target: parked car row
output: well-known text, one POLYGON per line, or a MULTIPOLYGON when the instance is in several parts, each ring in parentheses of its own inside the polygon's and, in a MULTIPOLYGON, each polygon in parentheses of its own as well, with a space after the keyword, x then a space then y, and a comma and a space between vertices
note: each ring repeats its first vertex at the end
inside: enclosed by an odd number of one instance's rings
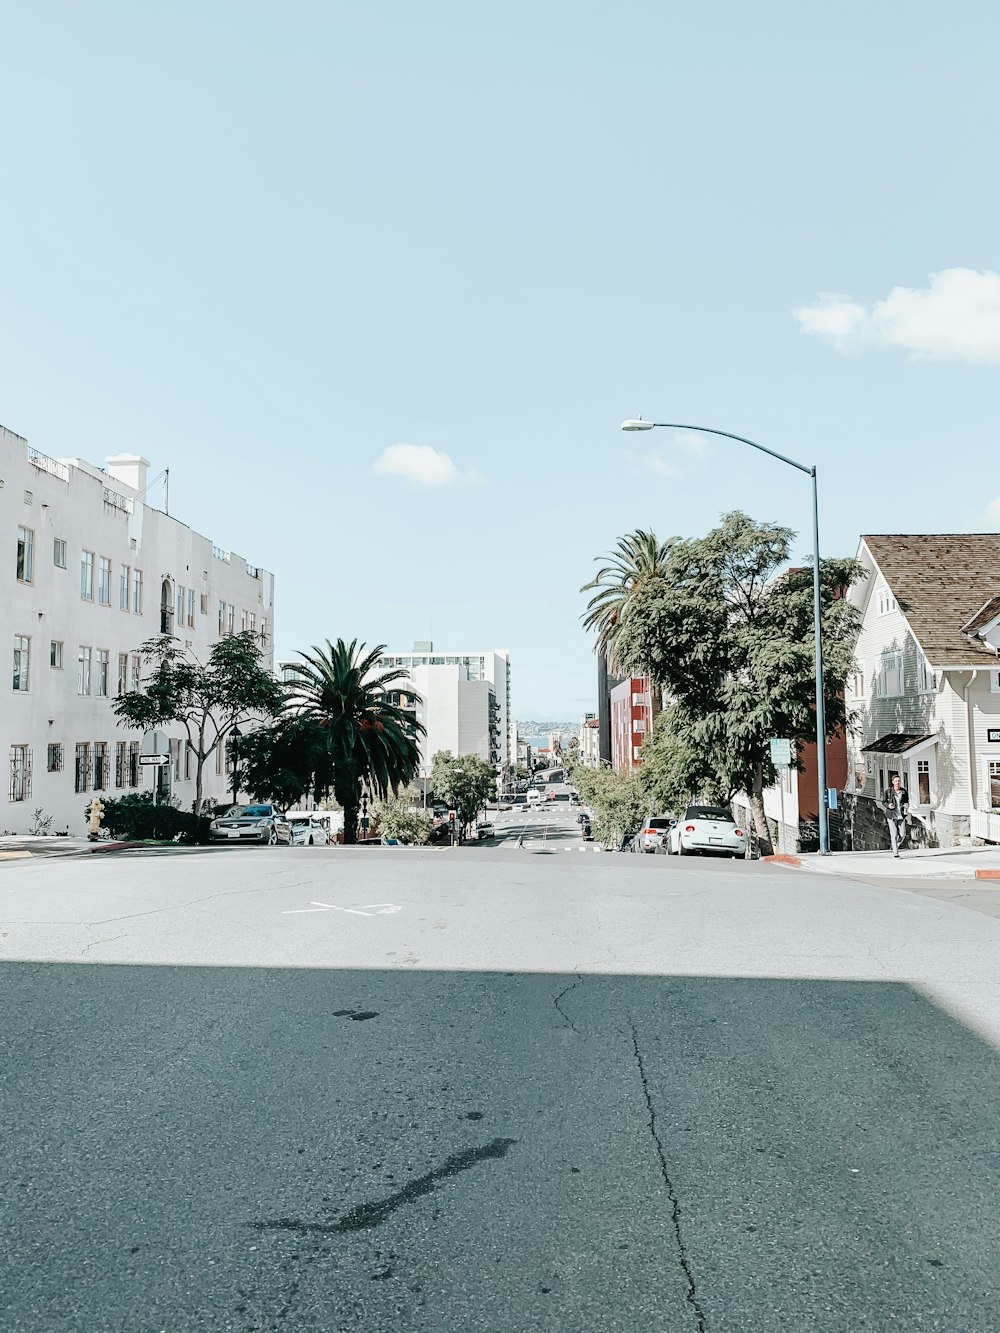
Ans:
POLYGON ((272 803, 233 805, 228 811, 212 820, 209 829, 210 840, 214 842, 249 843, 268 845, 327 845, 330 841, 330 817, 324 812, 283 812, 272 803))

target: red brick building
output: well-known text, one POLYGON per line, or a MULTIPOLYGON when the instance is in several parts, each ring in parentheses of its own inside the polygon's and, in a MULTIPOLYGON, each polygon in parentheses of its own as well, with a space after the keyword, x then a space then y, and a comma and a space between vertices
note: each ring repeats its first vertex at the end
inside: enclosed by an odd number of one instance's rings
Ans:
POLYGON ((616 771, 626 771, 641 764, 640 747, 652 728, 655 717, 659 711, 659 693, 653 690, 649 677, 630 677, 613 688, 610 695, 611 737, 611 764, 616 771))

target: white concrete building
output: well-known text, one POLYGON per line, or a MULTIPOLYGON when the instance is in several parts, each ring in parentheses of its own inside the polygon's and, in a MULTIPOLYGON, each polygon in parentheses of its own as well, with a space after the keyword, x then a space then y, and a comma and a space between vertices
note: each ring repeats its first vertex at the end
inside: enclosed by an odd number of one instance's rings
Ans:
POLYGON ((596 715, 592 713, 587 713, 582 716, 579 731, 579 757, 582 765, 589 768, 599 767, 599 721, 596 715))
MULTIPOLYGON (((184 808, 194 799, 194 765, 181 727, 165 728, 172 760, 167 771, 140 767, 141 735, 119 727, 110 703, 118 692, 135 687, 140 674, 139 644, 163 632, 173 633, 201 659, 222 635, 250 628, 260 637, 266 667, 272 667, 274 579, 145 501, 149 462, 133 454, 109 458, 105 470, 78 459, 54 460, 29 447, 27 440, 0 426, 0 528, 8 542, 2 585, 9 589, 0 602, 0 640, 12 646, 13 666, 0 719, 0 752, 9 759, 0 831, 30 833, 36 809, 53 818, 53 831, 84 832, 84 808, 95 791, 110 796, 153 785, 155 771, 184 808)), ((229 781, 221 751, 205 765, 204 795, 224 800, 229 781)))
POLYGON ((416 708, 417 719, 427 728, 427 735, 420 738, 422 770, 429 774, 434 753, 449 749, 453 755, 477 755, 505 772, 513 761, 510 749, 510 665, 507 650, 438 652, 430 642, 419 642, 410 653, 387 652, 380 661, 381 668, 394 667, 402 670, 422 702, 416 708))

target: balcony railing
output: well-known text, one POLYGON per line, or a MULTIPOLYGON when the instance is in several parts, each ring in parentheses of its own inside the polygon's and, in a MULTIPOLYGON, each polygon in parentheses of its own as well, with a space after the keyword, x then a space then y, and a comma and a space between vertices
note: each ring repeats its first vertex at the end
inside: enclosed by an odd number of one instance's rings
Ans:
POLYGON ((69 466, 58 461, 29 446, 28 451, 28 461, 39 470, 47 473, 65 482, 69 482, 69 466))
POLYGON ((971 830, 972 836, 988 842, 1000 843, 1000 811, 991 812, 978 810, 973 810, 971 818, 971 830))
POLYGON ((134 504, 132 499, 105 486, 103 490, 104 503, 109 506, 127 514, 133 513, 134 504))
POLYGON ((230 562, 230 553, 219 547, 213 545, 212 552, 215 559, 221 560, 226 562, 230 562))
POLYGON ((246 565, 246 571, 249 577, 256 579, 260 579, 260 569, 247 562, 246 565))

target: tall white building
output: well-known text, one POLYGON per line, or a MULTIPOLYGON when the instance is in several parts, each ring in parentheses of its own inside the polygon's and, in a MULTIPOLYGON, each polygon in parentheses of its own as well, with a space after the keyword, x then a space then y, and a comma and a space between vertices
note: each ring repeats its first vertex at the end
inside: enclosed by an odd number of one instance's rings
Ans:
MULTIPOLYGON (((194 765, 182 727, 164 727, 172 759, 167 771, 140 767, 141 734, 120 727, 110 705, 116 694, 136 686, 140 672, 139 644, 163 632, 173 634, 203 660, 220 636, 249 628, 258 635, 268 670, 272 664, 274 577, 145 502, 149 462, 133 454, 108 458, 104 470, 79 459, 52 459, 29 447, 27 440, 0 426, 0 532, 8 545, 0 560, 0 585, 9 589, 0 602, 0 639, 14 660, 0 717, 0 753, 8 759, 1 828, 13 833, 30 833, 36 809, 53 818, 54 831, 84 832, 84 808, 94 792, 112 796, 153 785, 155 772, 184 808, 194 800, 194 765)), ((204 796, 224 800, 229 782, 221 749, 205 766, 204 796)))
MULTIPOLYGON (((454 755, 477 755, 505 772, 511 763, 509 722, 511 718, 509 656, 506 650, 438 652, 430 642, 417 642, 410 653, 387 652, 379 665, 401 669, 421 701, 416 707, 417 718, 426 727, 426 735, 420 738, 422 770, 429 774, 434 753, 448 749, 454 755)), ((405 694, 405 684, 398 687, 405 694)))

